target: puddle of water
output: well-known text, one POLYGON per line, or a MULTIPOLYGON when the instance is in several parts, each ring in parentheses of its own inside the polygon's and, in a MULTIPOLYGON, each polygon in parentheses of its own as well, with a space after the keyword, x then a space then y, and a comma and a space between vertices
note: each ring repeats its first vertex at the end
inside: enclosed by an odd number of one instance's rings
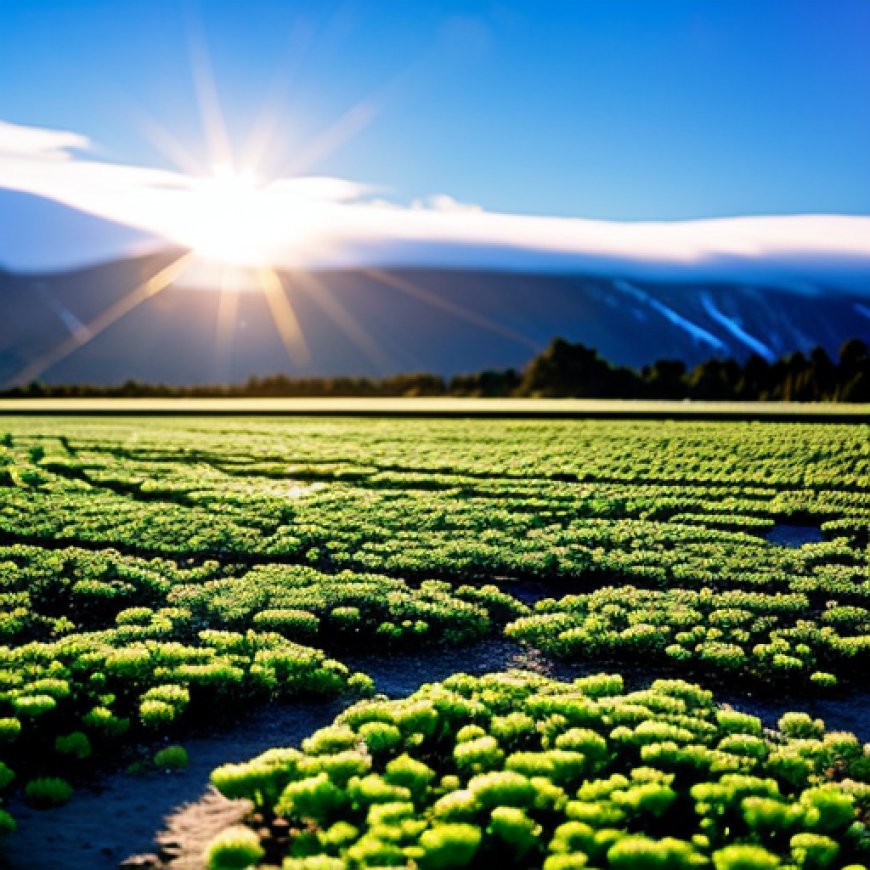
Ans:
POLYGON ((820 528, 816 526, 778 523, 763 536, 767 541, 781 546, 799 548, 806 544, 823 542, 824 537, 820 528))
MULTIPOLYGON (((154 835, 165 826, 165 819, 183 804, 200 799, 206 789, 210 772, 221 763, 244 761, 272 747, 296 745, 312 731, 329 723, 345 705, 340 699, 326 702, 283 703, 252 711, 243 721, 212 734, 184 739, 191 763, 183 773, 134 776, 118 773, 101 778, 95 786, 79 788, 70 804, 48 812, 33 811, 16 799, 8 807, 19 822, 19 831, 8 839, 0 865, 15 870, 115 870, 119 862, 131 854, 155 851, 154 835)), ((348 666, 371 674, 379 691, 391 697, 405 696, 424 683, 439 681, 456 672, 476 674, 521 667, 562 679, 603 671, 628 670, 593 662, 561 663, 505 639, 492 639, 468 647, 398 655, 367 653, 343 657, 348 666)), ((829 730, 852 730, 863 740, 870 741, 870 693, 840 699, 800 702, 719 692, 716 696, 740 709, 759 715, 767 726, 774 726, 782 713, 790 709, 803 709, 825 720, 829 730)), ((627 690, 647 685, 656 676, 633 669, 626 679, 627 690)))

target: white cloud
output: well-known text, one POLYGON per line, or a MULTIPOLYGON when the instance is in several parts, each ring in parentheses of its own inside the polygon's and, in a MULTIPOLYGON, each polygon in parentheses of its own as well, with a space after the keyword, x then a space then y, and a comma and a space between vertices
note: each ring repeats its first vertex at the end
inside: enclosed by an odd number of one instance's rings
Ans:
POLYGON ((75 133, 16 125, 0 120, 0 157, 33 157, 44 160, 64 160, 70 158, 69 150, 87 150, 91 145, 87 137, 75 133))
POLYGON ((375 186, 363 184, 339 178, 319 176, 300 177, 279 179, 270 183, 268 188, 274 192, 314 201, 341 203, 350 203, 370 196, 381 188, 375 186))
MULTIPOLYGON (((89 147, 87 138, 71 132, 44 130, 0 122, 0 187, 45 197, 183 246, 215 249, 238 248, 238 256, 279 266, 326 266, 407 265, 520 269, 569 269, 634 278, 754 280, 803 285, 821 281, 861 288, 870 294, 870 217, 815 215, 734 218, 677 222, 614 222, 495 213, 461 202, 442 192, 404 207, 378 198, 379 188, 343 179, 324 177, 283 178, 266 182, 194 178, 182 173, 100 162, 75 153, 89 147)), ((10 262, 10 251, 0 250, 0 262, 10 262)))
POLYGON ((411 207, 415 209, 427 209, 440 212, 483 212, 483 207, 477 204, 464 203, 447 194, 434 194, 422 199, 417 199, 413 200, 411 207))

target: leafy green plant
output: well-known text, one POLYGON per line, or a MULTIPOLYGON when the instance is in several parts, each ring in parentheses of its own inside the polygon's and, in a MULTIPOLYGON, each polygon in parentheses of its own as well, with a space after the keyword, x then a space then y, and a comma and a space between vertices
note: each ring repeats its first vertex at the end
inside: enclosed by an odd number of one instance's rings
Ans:
POLYGON ((39 809, 47 809, 65 804, 72 796, 73 790, 66 780, 54 777, 44 777, 31 780, 25 787, 24 794, 28 803, 39 809))
POLYGON ((17 828, 17 824, 12 816, 7 811, 0 808, 0 836, 5 836, 13 833, 17 828))
POLYGON ((757 718, 718 707, 711 692, 678 680, 656 680, 649 688, 625 693, 622 680, 600 677, 564 683, 534 674, 519 671, 476 678, 459 673, 438 684, 429 684, 407 699, 360 701, 304 741, 301 750, 275 750, 241 765, 225 765, 211 779, 227 797, 251 796, 265 818, 280 817, 287 821, 286 866, 302 868, 315 859, 349 865, 444 867, 484 866, 566 868, 586 866, 630 870, 715 867, 719 870, 754 870, 784 866, 822 870, 870 859, 870 841, 859 811, 870 799, 870 768, 859 764, 866 752, 852 735, 825 732, 823 724, 796 714, 784 717, 789 732, 765 732, 757 718), (862 780, 837 781, 837 765, 854 765, 862 780), (506 753, 498 740, 520 742, 524 748, 506 753), (782 764, 790 756, 803 762, 800 767, 782 764))
POLYGON ((80 731, 76 731, 66 735, 60 735, 55 738, 55 748, 58 753, 71 756, 81 760, 88 758, 92 752, 91 745, 87 735, 80 731))
POLYGON ((222 832, 209 843, 206 849, 205 856, 208 870, 244 870, 257 864, 264 855, 264 851, 256 835, 253 831, 241 826, 234 826, 222 832))
POLYGON ((158 750, 154 755, 153 762, 156 767, 166 770, 181 770, 187 767, 188 763, 188 754, 184 747, 177 745, 171 745, 158 750))

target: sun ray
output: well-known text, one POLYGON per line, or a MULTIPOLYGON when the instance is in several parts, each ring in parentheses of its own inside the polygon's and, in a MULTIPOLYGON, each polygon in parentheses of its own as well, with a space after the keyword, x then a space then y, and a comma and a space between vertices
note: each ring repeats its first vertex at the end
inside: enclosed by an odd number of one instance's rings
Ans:
POLYGON ((202 23, 198 20, 189 22, 188 37, 190 60, 196 98, 212 163, 233 166, 233 154, 230 139, 221 107, 207 43, 204 35, 202 23))
POLYGON ((243 165, 259 167, 271 165, 270 159, 272 149, 281 144, 276 134, 282 120, 282 110, 289 100, 289 95, 304 60, 313 44, 314 29, 309 21, 298 20, 288 35, 281 61, 274 71, 267 93, 261 104, 241 153, 241 161, 243 165))
POLYGON ((278 273, 272 268, 264 267, 257 271, 259 283, 270 309, 271 315, 284 347, 294 364, 305 367, 310 361, 310 353, 297 317, 278 273))
POLYGON ((370 96, 358 102, 327 127, 310 142, 307 147, 296 156, 290 165, 285 168, 284 173, 292 176, 304 174, 323 160, 345 143, 357 135, 374 120, 380 109, 375 98, 370 96))
POLYGON ((161 155, 172 163, 175 168, 193 177, 200 177, 204 171, 204 167, 182 143, 168 130, 154 118, 138 111, 135 117, 135 123, 144 137, 161 155))
POLYGON ((409 86, 438 61, 434 48, 425 52, 388 79, 374 88, 313 138, 306 148, 286 167, 286 174, 293 175, 305 174, 339 148, 358 135, 380 115, 389 104, 409 97, 409 86))
POLYGON ((233 270, 225 265, 221 271, 221 285, 218 306, 215 348, 218 372, 218 376, 222 377, 231 352, 235 330, 239 304, 239 289, 232 280, 233 270))
POLYGON ((37 378, 54 365, 85 345, 148 299, 154 297, 180 277, 188 266, 193 256, 189 251, 178 257, 144 282, 138 285, 129 293, 117 300, 101 313, 70 336, 56 348, 33 361, 15 375, 9 382, 10 386, 29 383, 37 378))
POLYGON ((511 328, 470 310, 454 302, 444 299, 404 278, 375 268, 367 268, 360 271, 383 284, 393 288, 462 319, 528 347, 537 352, 540 348, 539 344, 521 333, 511 328))
POLYGON ((354 318, 326 284, 318 280, 313 274, 305 272, 295 272, 291 276, 294 285, 299 287, 320 307, 360 350, 381 374, 385 374, 391 371, 392 363, 388 356, 383 350, 354 318))

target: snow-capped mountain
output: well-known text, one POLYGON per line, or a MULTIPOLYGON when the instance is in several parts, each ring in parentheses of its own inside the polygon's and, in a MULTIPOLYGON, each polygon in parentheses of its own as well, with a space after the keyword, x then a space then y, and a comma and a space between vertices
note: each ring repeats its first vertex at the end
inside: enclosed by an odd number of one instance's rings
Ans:
POLYGON ((612 362, 640 366, 660 358, 678 358, 691 364, 713 356, 745 358, 754 352, 769 359, 822 344, 833 355, 842 341, 851 337, 870 339, 870 298, 862 293, 818 285, 783 286, 748 282, 659 282, 618 275, 432 268, 344 269, 281 273, 284 291, 297 317, 307 348, 307 361, 289 359, 273 321, 272 310, 262 292, 246 291, 225 298, 207 289, 173 286, 145 301, 103 331, 91 337, 100 315, 175 258, 167 252, 74 270, 39 274, 0 272, 0 381, 8 383, 35 361, 46 360, 57 347, 76 347, 40 376, 47 382, 117 383, 129 378, 177 384, 243 380, 253 374, 372 375, 406 371, 427 371, 448 374, 504 367, 521 367, 556 335, 591 346, 612 362))

